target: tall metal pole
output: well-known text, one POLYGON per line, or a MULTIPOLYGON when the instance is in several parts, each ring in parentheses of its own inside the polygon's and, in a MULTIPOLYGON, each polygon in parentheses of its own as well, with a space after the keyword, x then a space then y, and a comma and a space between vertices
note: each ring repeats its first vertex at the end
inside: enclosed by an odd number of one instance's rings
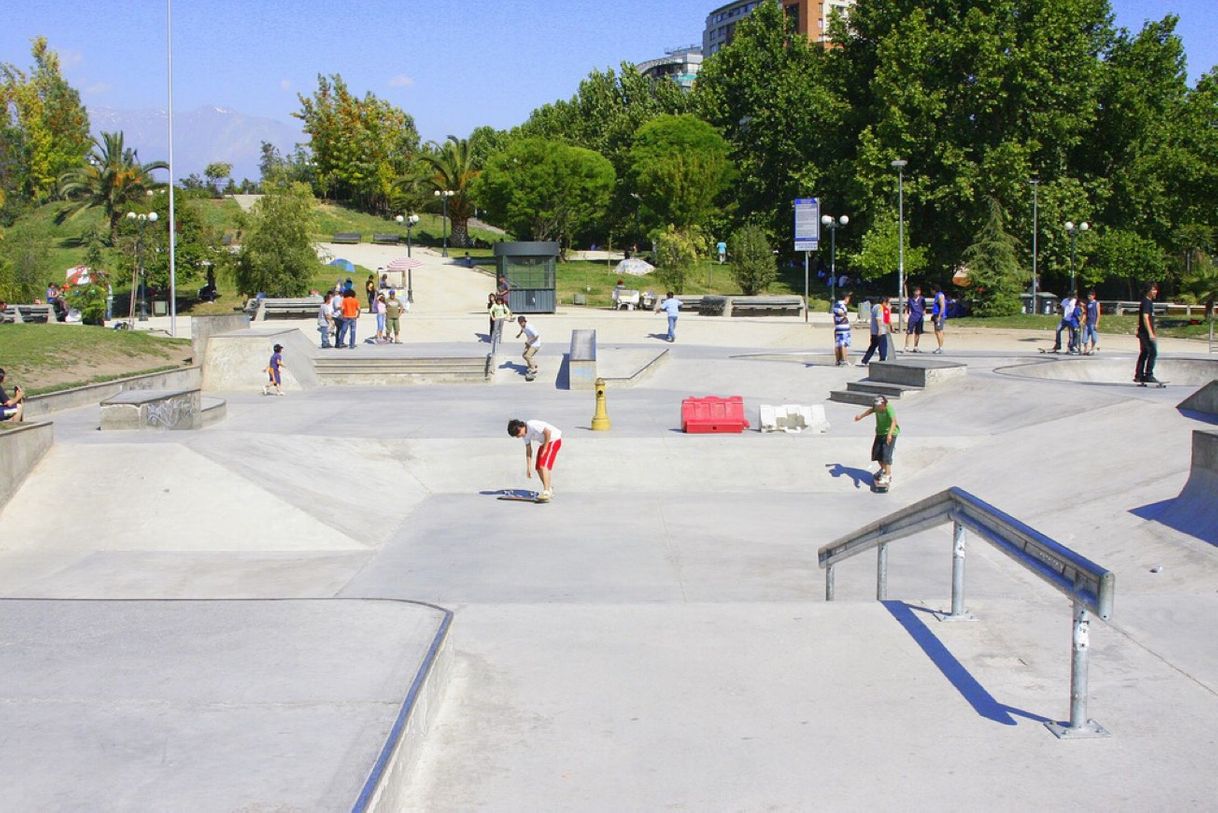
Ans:
POLYGON ((1031 312, 1034 316, 1039 312, 1037 295, 1038 291, 1038 191, 1039 179, 1034 178, 1030 180, 1033 190, 1033 213, 1032 236, 1032 292, 1031 312))
POLYGON ((173 70, 172 37, 172 0, 167 0, 167 40, 168 62, 168 160, 169 182, 168 226, 169 230, 168 241, 169 259, 170 295, 169 305, 171 320, 170 335, 176 338, 176 258, 175 253, 176 241, 174 182, 173 70))
POLYGON ((899 203, 898 256, 898 332, 903 332, 903 297, 905 285, 904 276, 904 225, 903 202, 903 170, 907 163, 903 158, 892 161, 892 166, 898 169, 898 199, 899 203))
POLYGON ((810 251, 804 251, 804 308, 805 322, 809 322, 809 261, 810 251))
POLYGON ((830 281, 831 304, 836 303, 836 294, 835 290, 836 286, 835 244, 836 228, 836 223, 830 226, 831 238, 831 254, 830 281))
POLYGON ((448 258, 448 216, 447 212, 448 208, 448 193, 447 190, 443 193, 443 222, 442 226, 443 236, 443 256, 448 258))

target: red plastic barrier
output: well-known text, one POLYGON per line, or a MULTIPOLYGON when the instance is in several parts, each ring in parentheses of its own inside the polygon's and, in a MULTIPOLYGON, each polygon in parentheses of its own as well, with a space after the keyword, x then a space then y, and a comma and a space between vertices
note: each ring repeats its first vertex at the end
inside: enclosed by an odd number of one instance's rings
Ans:
POLYGON ((744 405, 742 396, 733 396, 724 398, 709 396, 702 398, 687 398, 682 401, 681 418, 682 430, 687 433, 740 433, 750 426, 744 415, 744 405))

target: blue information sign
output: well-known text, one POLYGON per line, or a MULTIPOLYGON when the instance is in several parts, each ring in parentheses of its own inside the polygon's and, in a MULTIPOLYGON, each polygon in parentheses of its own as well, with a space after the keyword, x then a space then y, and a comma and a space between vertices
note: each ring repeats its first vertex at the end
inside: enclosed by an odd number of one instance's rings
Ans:
POLYGON ((819 203, 817 198, 803 198, 794 200, 794 251, 818 251, 820 224, 819 203))

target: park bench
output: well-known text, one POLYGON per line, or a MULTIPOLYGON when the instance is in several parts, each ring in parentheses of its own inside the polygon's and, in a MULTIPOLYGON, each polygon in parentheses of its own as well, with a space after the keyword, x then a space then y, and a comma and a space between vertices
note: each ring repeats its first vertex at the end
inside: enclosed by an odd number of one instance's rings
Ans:
POLYGON ((331 242, 338 244, 357 244, 361 242, 361 235, 357 232, 340 232, 334 234, 331 242))
POLYGON ((393 233, 373 233, 372 240, 373 244, 395 245, 403 241, 401 235, 393 233))
POLYGON ((629 311, 634 309, 639 305, 641 295, 638 290, 618 288, 614 288, 612 294, 612 300, 615 310, 625 309, 629 311))
POLYGON ((677 295, 677 299, 681 301, 680 311, 700 312, 703 305, 704 296, 697 296, 677 295))
POLYGON ((4 313, 6 321, 17 323, 30 323, 34 322, 49 323, 58 323, 53 305, 47 304, 10 304, 4 313))
POLYGON ((271 316, 292 317, 315 317, 323 300, 320 296, 298 298, 267 298, 251 300, 246 309, 251 315, 251 321, 263 321, 271 316))
POLYGON ((731 316, 778 315, 799 315, 803 313, 803 302, 800 296, 741 296, 732 298, 731 305, 731 316))
POLYGON ((594 389, 597 376, 597 335, 594 329, 572 330, 568 359, 568 380, 570 389, 594 389))

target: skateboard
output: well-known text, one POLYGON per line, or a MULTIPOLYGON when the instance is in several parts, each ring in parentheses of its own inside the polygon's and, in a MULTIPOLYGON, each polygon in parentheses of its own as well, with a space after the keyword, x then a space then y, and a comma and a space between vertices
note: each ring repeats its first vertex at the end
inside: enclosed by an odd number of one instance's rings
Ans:
POLYGON ((536 374, 527 374, 526 372, 525 379, 526 382, 533 382, 536 378, 536 374))
POLYGON ((524 491, 514 493, 500 496, 496 499, 503 501, 515 501, 537 503, 543 503, 549 501, 540 499, 540 492, 524 491))
POLYGON ((891 483, 891 478, 885 481, 881 481, 873 476, 872 487, 873 492, 879 494, 884 494, 888 493, 891 483))
POLYGON ((1171 382, 1158 382, 1154 383, 1134 382, 1136 386, 1146 388, 1164 388, 1171 382))

